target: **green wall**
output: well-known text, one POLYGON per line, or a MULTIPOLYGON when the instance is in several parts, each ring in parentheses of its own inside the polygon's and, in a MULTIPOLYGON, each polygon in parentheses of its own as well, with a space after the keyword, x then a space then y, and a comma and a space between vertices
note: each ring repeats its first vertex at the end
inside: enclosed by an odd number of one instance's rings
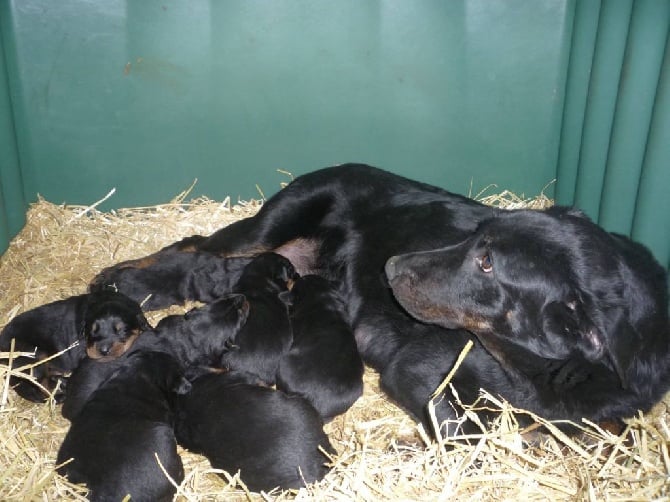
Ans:
POLYGON ((667 111, 657 111, 667 94, 667 40, 670 0, 610 1, 528 0, 386 0, 188 0, 0 0, 0 113, 0 195, 0 250, 18 229, 27 204, 39 194, 54 202, 93 203, 115 186, 116 194, 102 208, 164 203, 197 179, 196 196, 258 198, 257 185, 269 196, 287 179, 277 168, 299 174, 324 166, 350 161, 366 162, 462 193, 475 193, 491 184, 532 196, 557 177, 559 181, 547 191, 565 203, 576 202, 607 226, 649 242, 665 264, 670 262, 669 217, 660 218, 656 203, 640 204, 638 194, 647 189, 659 192, 659 178, 667 183, 667 111), (645 97, 644 110, 639 110, 639 96, 645 97), (618 100, 624 90, 629 99, 618 100))

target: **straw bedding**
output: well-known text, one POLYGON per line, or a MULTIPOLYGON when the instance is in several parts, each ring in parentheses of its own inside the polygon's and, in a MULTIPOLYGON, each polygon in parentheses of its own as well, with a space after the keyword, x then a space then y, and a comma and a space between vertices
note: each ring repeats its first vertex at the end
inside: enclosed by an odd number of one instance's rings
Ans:
MULTIPOLYGON (((481 425, 481 433, 461 442, 429 441, 426 434, 379 392, 378 377, 372 370, 366 370, 364 394, 349 412, 325 426, 339 454, 332 460, 334 467, 324 480, 300 491, 263 494, 249 493, 234 472, 221 479, 204 458, 180 449, 187 473, 175 499, 193 501, 216 500, 499 500, 670 500, 670 433, 668 407, 670 395, 647 415, 632 418, 622 436, 615 436, 585 422, 583 438, 566 438, 557 430, 537 438, 518 428, 515 418, 524 412, 482 391, 481 402, 474 404, 500 410, 496 422, 481 425)), ((0 260, 0 328, 19 313, 42 304, 84 292, 90 279, 102 268, 119 261, 145 255, 184 236, 209 233, 236 220, 253 215, 261 205, 258 201, 234 203, 200 198, 186 202, 186 191, 166 205, 101 212, 94 207, 57 205, 40 199, 27 213, 27 224, 0 260)), ((70 423, 60 416, 60 406, 50 403, 39 405, 24 401, 7 388, 8 367, 0 365, 0 500, 85 500, 86 491, 54 473, 56 453, 70 423)), ((486 203, 507 207, 544 207, 552 203, 543 195, 529 200, 504 192, 479 198, 486 203)), ((164 314, 184 312, 184 307, 173 307, 168 310, 148 313, 147 318, 155 324, 164 314)))

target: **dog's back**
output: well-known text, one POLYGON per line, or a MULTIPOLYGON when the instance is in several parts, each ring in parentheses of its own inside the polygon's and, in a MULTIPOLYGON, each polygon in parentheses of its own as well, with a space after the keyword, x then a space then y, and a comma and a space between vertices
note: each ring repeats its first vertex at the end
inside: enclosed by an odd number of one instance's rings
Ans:
MULTIPOLYGON (((19 356, 12 360, 12 367, 17 368, 35 363, 64 350, 73 345, 79 340, 83 341, 83 318, 87 295, 79 295, 46 304, 19 314, 7 324, 0 334, 0 352, 10 352, 14 340, 14 352, 35 353, 34 357, 19 356)), ((73 370, 85 354, 83 342, 57 357, 34 367, 32 371, 33 376, 43 389, 26 379, 14 376, 10 381, 15 391, 25 399, 35 402, 41 402, 48 398, 49 392, 56 391, 55 398, 60 401, 62 394, 57 388, 59 379, 67 373, 73 370)), ((8 363, 8 359, 0 362, 8 363)))
POLYGON ((109 363, 88 362, 101 368, 104 376, 98 387, 82 405, 73 410, 70 418, 72 423, 56 458, 59 465, 72 460, 58 469, 59 473, 67 476, 71 482, 88 484, 91 500, 121 500, 128 494, 135 500, 171 500, 176 490, 160 468, 159 462, 172 479, 179 483, 183 478, 183 466, 176 449, 170 394, 174 392, 185 392, 190 386, 182 379, 178 363, 167 353, 137 351, 120 360, 109 363), (113 364, 117 367, 109 375, 107 364, 113 364))
POLYGON ((195 452, 204 454, 210 461, 213 467, 223 469, 233 475, 239 470, 242 481, 252 490, 269 490, 275 487, 284 489, 297 488, 321 479, 328 472, 327 457, 319 450, 333 451, 328 439, 323 430, 323 423, 318 414, 305 399, 254 384, 257 378, 252 375, 233 372, 229 374, 214 374, 206 375, 194 381, 191 392, 179 398, 176 432, 180 444, 195 452))
POLYGON ((233 340, 233 349, 224 354, 222 364, 233 370, 252 373, 260 377, 262 381, 270 385, 274 384, 280 358, 289 348, 291 341, 291 331, 287 307, 278 296, 288 289, 288 284, 294 280, 296 273, 290 261, 276 253, 264 253, 255 258, 243 271, 240 279, 234 288, 234 292, 244 294, 250 306, 246 323, 233 340))

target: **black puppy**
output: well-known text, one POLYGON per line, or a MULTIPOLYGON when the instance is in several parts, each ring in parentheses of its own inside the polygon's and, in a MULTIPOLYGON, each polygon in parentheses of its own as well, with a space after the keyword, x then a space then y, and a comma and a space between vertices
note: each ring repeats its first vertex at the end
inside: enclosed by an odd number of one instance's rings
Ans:
MULTIPOLYGON (((236 222, 199 241, 195 249, 222 257, 251 256, 271 250, 289 258, 299 274, 316 273, 339 282, 362 358, 387 378, 386 391, 417 417, 424 413, 424 380, 417 380, 402 360, 431 360, 423 372, 437 382, 450 368, 470 334, 460 328, 471 330, 480 339, 467 358, 477 362, 469 378, 460 381, 460 395, 475 395, 481 387, 502 396, 518 407, 529 405, 549 419, 616 419, 649 409, 670 387, 670 333, 668 327, 667 283, 662 268, 642 245, 609 233, 586 219, 564 210, 506 212, 447 191, 365 165, 349 164, 322 169, 300 176, 266 202, 256 215, 236 222), (422 252, 433 258, 424 268, 391 257, 422 252), (566 334, 558 344, 545 333, 565 330, 566 334), (544 381, 562 392, 545 394, 544 381), (564 368, 558 371, 550 356, 560 357, 564 368), (577 385, 576 381, 589 382, 594 374, 594 387, 577 385), (425 336, 428 343, 415 345, 413 341, 425 336), (385 267, 393 290, 383 278, 385 267), (457 271, 468 267, 472 270, 467 276, 457 271), (510 270, 504 266, 507 261, 516 263, 510 270), (491 253, 486 252, 491 234, 491 253), (412 283, 413 272, 421 278, 412 283), (592 399, 597 388, 599 399, 592 399)), ((137 260, 111 267, 104 275, 120 281, 145 262, 137 260)), ((163 251, 151 256, 151 268, 162 276, 163 251)), ((439 420, 455 418, 448 406, 439 420)))
POLYGON ((190 378, 195 378, 199 373, 223 367, 222 358, 229 349, 231 342, 241 330, 247 321, 249 310, 249 303, 243 294, 230 294, 216 300, 209 304, 202 307, 192 309, 183 316, 175 315, 168 316, 162 319, 155 328, 155 335, 160 345, 171 352, 180 363, 190 378))
POLYGON ((103 270, 90 286, 92 292, 112 286, 123 292, 137 302, 143 302, 143 309, 154 310, 177 304, 182 304, 187 300, 195 300, 208 303, 229 292, 244 268, 252 258, 236 257, 224 259, 207 252, 198 251, 197 246, 204 238, 198 235, 185 238, 161 250, 160 261, 152 255, 141 259, 135 266, 125 269, 124 275, 113 275, 111 269, 103 270))
POLYGON ((107 288, 94 293, 75 296, 41 306, 18 315, 6 326, 0 335, 0 351, 10 351, 11 341, 15 340, 14 351, 19 352, 35 352, 35 357, 18 357, 12 361, 12 368, 18 368, 38 362, 72 346, 70 350, 53 359, 27 370, 43 388, 24 378, 14 376, 11 381, 17 393, 26 399, 37 402, 43 401, 61 384, 54 396, 57 401, 62 400, 64 379, 88 353, 90 357, 105 360, 117 357, 128 350, 140 333, 150 327, 138 304, 122 294, 107 288))
POLYGON ((175 431, 179 443, 193 452, 204 454, 214 468, 224 469, 232 475, 239 471, 241 480, 253 491, 270 490, 276 487, 283 489, 297 488, 322 479, 329 470, 326 465, 328 458, 320 449, 332 454, 333 450, 323 429, 323 423, 318 414, 308 402, 299 396, 289 396, 280 391, 256 385, 257 377, 246 373, 232 372, 205 375, 192 382, 192 391, 178 398, 178 417, 175 431))
MULTIPOLYGON (((85 483, 90 491, 89 496, 92 501, 121 501, 128 495, 134 500, 171 501, 176 489, 161 469, 160 464, 177 484, 183 480, 184 473, 173 430, 174 417, 172 407, 173 394, 189 392, 190 383, 183 378, 179 365, 169 353, 133 351, 133 353, 111 362, 101 363, 89 359, 76 371, 91 375, 97 383, 96 371, 102 371, 105 377, 87 400, 70 407, 68 416, 72 423, 57 455, 58 472, 74 483, 85 483)), ((87 378, 82 378, 80 382, 89 386, 87 378)), ((80 396, 79 390, 75 389, 74 396, 80 396)))
POLYGON ((315 275, 307 275, 298 279, 290 292, 281 297, 290 304, 290 316, 293 338, 290 350, 280 361, 277 377, 277 389, 305 397, 327 422, 345 411, 362 395, 363 385, 362 377, 364 369, 347 316, 346 306, 336 289, 334 283, 315 275))
POLYGON ((248 318, 246 323, 231 342, 231 349, 222 356, 222 364, 229 369, 244 371, 257 375, 265 384, 274 385, 280 358, 288 349, 291 343, 291 329, 286 305, 279 297, 280 293, 287 291, 297 277, 294 268, 288 259, 274 253, 265 253, 258 256, 244 269, 240 278, 233 288, 236 293, 244 294, 250 305, 248 318))

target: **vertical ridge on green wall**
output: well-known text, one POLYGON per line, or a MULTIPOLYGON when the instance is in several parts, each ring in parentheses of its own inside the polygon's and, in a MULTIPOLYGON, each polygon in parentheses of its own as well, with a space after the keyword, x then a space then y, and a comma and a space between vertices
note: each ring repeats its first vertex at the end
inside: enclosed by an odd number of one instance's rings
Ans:
POLYGON ((582 134, 587 104, 589 81, 594 53, 600 9, 600 0, 590 2, 583 2, 577 1, 574 6, 575 12, 573 20, 570 54, 568 66, 557 171, 556 194, 556 199, 560 201, 572 201, 577 181, 578 168, 582 134))
POLYGON ((614 2, 604 2, 600 11, 599 24, 588 92, 587 106, 583 130, 581 150, 578 168, 578 181, 575 193, 575 203, 594 219, 598 219, 600 200, 605 175, 607 158, 622 66, 625 51, 629 22, 632 10, 632 0, 614 2))
POLYGON ((664 62, 659 82, 647 146, 639 186, 639 193, 636 203, 632 237, 651 246, 657 257, 670 269, 670 192, 670 123, 670 34, 666 34, 664 62))
POLYGON ((668 38, 670 26, 670 0, 638 0, 613 2, 576 2, 557 171, 556 201, 562 204, 574 204, 608 230, 631 236, 650 247, 658 259, 667 267, 670 263, 670 200, 667 191, 670 187, 670 81, 668 38))
POLYGON ((659 2, 644 1, 636 3, 633 11, 620 82, 600 207, 600 223, 610 230, 625 234, 631 234, 641 172, 660 73, 663 62, 668 28, 666 23, 655 22, 655 18, 667 19, 670 15, 670 1, 659 7, 659 2))
POLYGON ((19 160, 14 119, 7 66, 7 53, 9 44, 7 43, 8 31, 7 23, 10 17, 6 3, 0 3, 0 146, 0 199, 0 254, 7 248, 10 238, 20 230, 25 221, 25 213, 27 206, 23 193, 23 185, 19 160))

